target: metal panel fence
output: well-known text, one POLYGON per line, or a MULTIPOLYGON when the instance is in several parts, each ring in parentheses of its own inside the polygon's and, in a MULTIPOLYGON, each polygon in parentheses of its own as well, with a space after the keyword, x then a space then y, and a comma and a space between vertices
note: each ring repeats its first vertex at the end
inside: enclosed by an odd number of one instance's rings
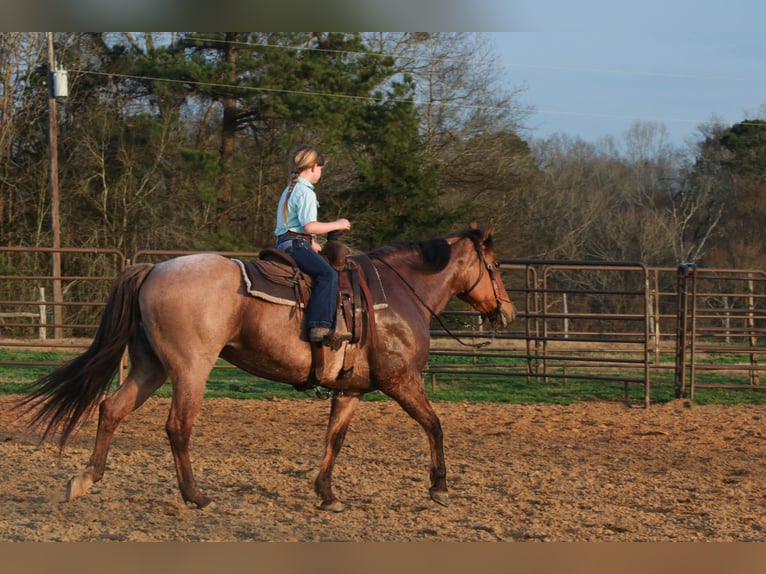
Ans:
POLYGON ((86 348, 83 342, 74 342, 73 339, 92 337, 113 280, 126 264, 125 256, 119 251, 112 249, 66 249, 11 247, 0 247, 0 337, 4 348, 44 342, 47 348, 86 348), (53 253, 59 253, 61 257, 61 274, 57 276, 51 275, 53 253), (53 301, 51 295, 57 282, 61 287, 62 301, 53 301))
POLYGON ((693 400, 695 388, 746 388, 752 390, 761 390, 760 375, 766 368, 762 359, 766 352, 766 273, 756 270, 702 269, 691 263, 680 265, 677 272, 678 287, 677 344, 674 380, 679 397, 687 393, 693 400))
MULTIPOLYGON (((643 387, 644 402, 648 405, 650 398, 652 355, 656 342, 650 335, 652 312, 649 268, 639 263, 623 263, 521 260, 502 260, 501 265, 504 283, 517 308, 517 320, 508 332, 494 334, 493 343, 481 349, 457 351, 453 338, 443 330, 432 331, 432 357, 468 356, 475 360, 474 364, 459 366, 450 361, 442 363, 432 360, 428 370, 433 386, 438 375, 465 373, 526 378, 531 383, 566 382, 573 379, 616 383, 624 386, 627 399, 629 385, 639 384, 643 387)), ((464 339, 479 340, 487 335, 476 328, 454 333, 464 339)))
MULTIPOLYGON (((630 385, 642 387, 644 404, 650 404, 652 385, 674 384, 677 396, 694 396, 695 388, 714 387, 759 390, 766 349, 766 274, 762 271, 698 269, 692 264, 683 264, 678 268, 654 268, 632 262, 505 260, 500 263, 503 280, 518 310, 517 320, 507 332, 485 332, 476 313, 455 308, 442 315, 449 332, 434 323, 430 364, 424 373, 434 386, 440 376, 459 374, 520 378, 531 384, 585 380, 624 386, 626 399, 630 385)), ((62 276, 50 276, 52 248, 0 247, 0 349, 24 348, 80 352, 88 346, 94 334, 113 279, 130 262, 155 262, 194 251, 138 251, 129 259, 117 250, 62 249, 62 276), (53 302, 47 294, 54 280, 62 283, 63 301, 53 302)), ((47 361, 2 360, 0 365, 51 365, 47 361)), ((217 252, 228 257, 256 258, 257 252, 217 252)))

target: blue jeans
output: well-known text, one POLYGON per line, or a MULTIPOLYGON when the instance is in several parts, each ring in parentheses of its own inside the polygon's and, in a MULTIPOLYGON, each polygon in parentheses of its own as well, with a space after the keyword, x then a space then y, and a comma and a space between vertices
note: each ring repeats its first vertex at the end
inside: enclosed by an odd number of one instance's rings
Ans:
POLYGON ((312 277, 313 283, 311 294, 306 310, 306 328, 317 327, 326 327, 333 328, 336 320, 338 279, 337 273, 324 257, 314 251, 309 242, 303 239, 290 238, 279 242, 276 247, 291 255, 301 270, 312 277))

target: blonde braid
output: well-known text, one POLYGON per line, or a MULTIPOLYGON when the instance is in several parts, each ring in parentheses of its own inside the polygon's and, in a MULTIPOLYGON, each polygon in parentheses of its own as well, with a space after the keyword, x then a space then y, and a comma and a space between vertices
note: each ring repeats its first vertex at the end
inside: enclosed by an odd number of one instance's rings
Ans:
POLYGON ((284 224, 287 225, 288 211, 288 202, 294 188, 297 183, 299 176, 299 172, 295 171, 293 175, 282 207, 282 212, 284 224))

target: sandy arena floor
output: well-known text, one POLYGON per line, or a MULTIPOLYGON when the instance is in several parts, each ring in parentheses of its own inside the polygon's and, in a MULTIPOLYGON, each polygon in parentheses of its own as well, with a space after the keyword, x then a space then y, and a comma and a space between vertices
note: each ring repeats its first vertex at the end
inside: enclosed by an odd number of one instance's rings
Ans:
POLYGON ((9 407, 14 397, 0 398, 0 541, 705 541, 766 541, 766 479, 763 472, 766 407, 695 406, 683 401, 643 408, 604 402, 571 406, 435 403, 444 427, 451 506, 445 509, 428 500, 428 447, 422 430, 392 401, 361 403, 336 466, 335 487, 347 510, 338 514, 318 510, 312 484, 320 462, 329 403, 321 400, 207 400, 195 428, 192 454, 198 481, 215 502, 203 511, 187 507, 180 498, 164 428, 169 400, 154 398, 123 422, 112 445, 106 476, 85 495, 69 503, 63 501, 67 479, 85 466, 93 444, 95 425, 92 421, 70 441, 60 458, 56 445, 42 444, 9 407))

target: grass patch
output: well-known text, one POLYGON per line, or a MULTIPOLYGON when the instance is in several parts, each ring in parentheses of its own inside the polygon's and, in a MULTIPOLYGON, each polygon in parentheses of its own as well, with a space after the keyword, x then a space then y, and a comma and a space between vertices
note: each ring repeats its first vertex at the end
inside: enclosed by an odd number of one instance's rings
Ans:
MULTIPOLYGON (((625 385, 618 381, 591 380, 586 377, 593 374, 585 370, 578 374, 576 369, 568 368, 566 379, 526 379, 526 361, 518 358, 498 356, 476 357, 433 354, 429 361, 435 368, 452 369, 457 372, 438 372, 434 383, 429 373, 425 374, 425 388, 430 400, 456 402, 464 401, 527 404, 570 404, 587 401, 624 401, 626 394, 625 385), (487 374, 459 372, 464 369, 476 369, 487 374), (492 370, 504 370, 494 375, 492 370)), ((232 367, 220 360, 208 379, 205 396, 241 399, 312 398, 316 395, 311 392, 297 391, 290 385, 259 378, 232 367)), ((28 392, 26 386, 76 356, 80 352, 60 351, 37 351, 0 348, 0 394, 14 394, 28 392)), ((737 389, 701 388, 699 384, 729 384, 733 382, 732 377, 715 373, 698 373, 694 399, 697 404, 766 404, 766 393, 751 389, 744 385, 737 389)), ((651 403, 662 403, 676 399, 672 372, 665 370, 652 375, 651 403)), ((643 403, 644 389, 642 383, 629 383, 627 389, 627 398, 632 403, 643 403)), ((171 384, 166 382, 155 394, 164 397, 171 397, 171 384)), ((389 400, 383 393, 369 393, 364 400, 389 400)), ((642 379, 641 370, 626 371, 624 376, 634 379, 642 379)))
MULTIPOLYGON (((644 401, 644 389, 642 384, 629 383, 627 387, 621 382, 569 378, 564 381, 551 380, 544 382, 517 376, 511 377, 496 375, 474 375, 438 374, 436 383, 432 389, 428 376, 426 380, 426 388, 430 397, 435 400, 509 403, 520 404, 571 404, 582 402, 599 400, 608 401, 625 401, 627 391, 627 400, 632 403, 644 401)), ((652 388, 652 402, 663 402, 674 399, 673 389, 667 386, 652 388)))

